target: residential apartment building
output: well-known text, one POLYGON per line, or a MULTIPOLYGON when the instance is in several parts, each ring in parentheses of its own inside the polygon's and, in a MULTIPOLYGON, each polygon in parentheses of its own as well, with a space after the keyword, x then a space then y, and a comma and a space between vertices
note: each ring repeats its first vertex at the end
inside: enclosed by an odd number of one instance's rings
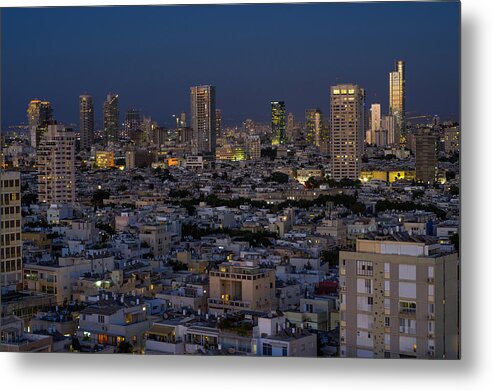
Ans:
POLYGON ((191 127, 193 130, 193 137, 192 141, 193 147, 193 152, 197 154, 215 155, 216 141, 216 120, 215 97, 215 87, 210 85, 199 86, 191 87, 190 92, 191 110, 191 127))
POLYGON ((269 310, 274 309, 276 305, 275 288, 275 270, 260 268, 253 262, 225 262, 219 265, 219 270, 209 271, 210 298, 208 300, 209 311, 217 314, 238 311, 247 309, 252 310, 269 310))
POLYGON ((38 195, 40 203, 58 204, 73 204, 75 201, 75 134, 61 125, 53 124, 49 124, 46 132, 41 139, 37 151, 38 187, 38 195))
POLYGON ((458 259, 456 253, 441 254, 439 244, 424 236, 393 235, 381 236, 373 234, 367 239, 357 239, 355 252, 341 251, 339 257, 340 281, 340 357, 389 358, 426 358, 455 359, 459 358, 459 338, 458 259))
POLYGON ((140 227, 139 238, 143 244, 144 243, 149 246, 154 257, 162 257, 168 254, 170 248, 171 242, 171 234, 166 231, 166 226, 161 224, 147 224, 140 227))
POLYGON ((365 133, 364 126, 365 112, 364 108, 365 104, 365 91, 357 85, 349 84, 341 84, 331 87, 330 115, 331 147, 330 153, 331 157, 331 178, 338 181, 345 178, 353 180, 359 179, 360 175, 365 133))
POLYGON ((16 291, 18 285, 22 284, 22 251, 21 228, 21 196, 20 173, 0 170, 0 265, 1 269, 0 280, 0 284, 2 293, 6 291, 16 291))
POLYGON ((143 351, 144 343, 144 333, 150 328, 151 323, 147 316, 147 304, 143 302, 137 297, 122 297, 117 300, 105 296, 104 299, 100 298, 95 304, 91 305, 80 312, 79 328, 76 333, 82 345, 108 345, 116 347, 123 342, 127 342, 131 344, 133 350, 140 352, 143 351))

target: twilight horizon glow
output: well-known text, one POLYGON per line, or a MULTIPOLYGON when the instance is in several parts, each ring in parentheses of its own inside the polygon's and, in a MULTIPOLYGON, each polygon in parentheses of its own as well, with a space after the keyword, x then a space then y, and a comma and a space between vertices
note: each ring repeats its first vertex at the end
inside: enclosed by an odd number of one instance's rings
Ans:
POLYGON ((367 103, 381 102, 384 113, 388 111, 388 75, 396 59, 405 59, 407 68, 407 114, 437 114, 443 119, 459 120, 459 26, 460 4, 456 2, 414 3, 360 3, 163 6, 27 8, 2 9, 2 128, 25 121, 28 100, 39 98, 51 101, 56 119, 64 123, 78 123, 78 96, 85 93, 92 95, 96 112, 96 126, 101 126, 103 100, 108 92, 119 93, 121 114, 131 107, 138 108, 164 126, 173 124, 172 115, 189 109, 189 88, 194 85, 211 84, 216 86, 217 105, 222 111, 224 125, 239 124, 247 118, 262 121, 269 121, 271 99, 286 101, 286 110, 302 120, 306 108, 318 107, 328 113, 330 86, 339 83, 357 83, 367 90, 367 103))

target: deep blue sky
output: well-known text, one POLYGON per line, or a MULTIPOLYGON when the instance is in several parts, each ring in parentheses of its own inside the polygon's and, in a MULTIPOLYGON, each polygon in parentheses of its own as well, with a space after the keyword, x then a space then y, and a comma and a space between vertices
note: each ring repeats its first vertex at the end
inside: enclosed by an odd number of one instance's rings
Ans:
POLYGON ((216 85, 217 107, 222 109, 224 118, 229 124, 249 118, 264 121, 269 119, 269 100, 286 100, 287 111, 302 119, 304 108, 315 107, 328 111, 330 85, 340 82, 356 82, 367 90, 368 103, 381 102, 386 113, 388 98, 388 74, 397 58, 407 62, 407 112, 440 114, 441 118, 457 117, 459 112, 459 2, 417 3, 371 3, 251 5, 32 8, 2 9, 2 91, 2 127, 25 121, 28 101, 33 98, 51 100, 57 120, 64 123, 78 122, 78 95, 89 92, 94 98, 97 123, 101 124, 103 99, 108 91, 119 92, 121 114, 130 107, 139 108, 162 124, 171 124, 171 114, 189 110, 189 87, 198 84, 216 85))

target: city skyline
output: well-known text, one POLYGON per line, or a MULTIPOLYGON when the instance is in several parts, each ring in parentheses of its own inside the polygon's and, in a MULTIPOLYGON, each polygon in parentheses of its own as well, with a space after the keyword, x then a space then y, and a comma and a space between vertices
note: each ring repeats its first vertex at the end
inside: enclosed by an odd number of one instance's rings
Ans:
POLYGON ((78 96, 87 93, 93 97, 96 123, 102 128, 102 105, 109 90, 119 95, 121 113, 135 106, 163 125, 173 126, 172 115, 189 110, 189 86, 209 84, 217 87, 217 107, 222 109, 224 125, 239 124, 247 118, 268 122, 270 111, 269 102, 274 99, 286 101, 286 113, 293 112, 299 119, 308 107, 318 107, 328 113, 330 86, 342 83, 360 84, 367 92, 367 104, 380 103, 386 113, 388 105, 388 75, 395 60, 404 59, 406 63, 407 113, 436 113, 443 119, 458 119, 459 91, 459 3, 380 4, 348 4, 258 5, 226 7, 215 6, 159 7, 136 7, 8 9, 2 12, 4 31, 2 35, 4 87, 2 91, 2 128, 26 121, 25 107, 31 99, 38 98, 52 102, 55 118, 62 123, 78 123, 78 96), (63 37, 56 32, 70 20, 74 27, 90 18, 94 21, 105 19, 110 9, 111 19, 87 34, 82 46, 74 49, 81 37, 76 31, 63 37), (45 53, 36 48, 38 39, 48 39, 64 60, 56 63, 45 53), (140 17, 149 22, 156 18, 166 25, 164 32, 152 26, 137 30, 123 28, 132 18, 135 26, 140 26, 140 17), (346 46, 337 40, 335 32, 341 28, 348 16, 355 25, 346 31, 346 46), (199 15, 204 15, 220 23, 221 27, 210 25, 198 41, 193 37, 204 27, 199 15), (102 51, 106 41, 97 41, 111 27, 118 38, 108 50, 102 51), (307 20, 313 21, 313 27, 304 31, 290 32, 288 26, 301 25, 307 20), (433 23, 419 23, 419 30, 406 26, 417 18, 422 21, 430 19, 433 23), (395 24, 391 15, 402 12, 410 16, 395 24), (29 70, 35 58, 41 78, 29 70), (179 19, 188 24, 190 32, 179 29, 179 19), (312 52, 317 52, 316 61, 303 61, 312 52), (211 44, 209 54, 200 43, 205 40, 211 44), (317 27, 316 21, 327 23, 328 28, 317 27), (450 17, 456 17, 456 26, 449 23, 450 17), (43 31, 32 39, 32 30, 43 31), (292 16, 302 13, 302 22, 292 16), (392 36, 391 43, 386 38, 389 30, 392 36), (129 57, 124 55, 129 48, 133 51, 129 57), (49 23, 57 20, 54 29, 49 23), (293 14, 292 7, 300 7, 293 14), (200 57, 200 62, 189 60, 200 57), (226 38, 223 31, 230 32, 226 38))

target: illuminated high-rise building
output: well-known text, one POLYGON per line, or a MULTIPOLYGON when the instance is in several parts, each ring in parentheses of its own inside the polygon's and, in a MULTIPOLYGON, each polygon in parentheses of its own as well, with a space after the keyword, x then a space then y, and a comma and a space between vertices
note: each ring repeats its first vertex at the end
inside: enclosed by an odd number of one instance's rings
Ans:
POLYGON ((323 112, 319 109, 307 109, 305 112, 305 119, 306 139, 308 143, 317 147, 320 147, 322 142, 324 130, 323 129, 323 112))
POLYGON ((79 95, 79 114, 80 122, 79 120, 80 140, 80 150, 88 150, 92 146, 94 139, 94 110, 92 97, 89 95, 79 95))
POLYGON ((400 135, 405 136, 405 103, 406 99, 405 74, 405 61, 399 60, 395 62, 395 70, 389 73, 389 114, 395 116, 396 122, 396 126, 400 135))
POLYGON ((210 85, 204 85, 200 86, 195 86, 190 88, 191 118, 191 127, 193 131, 192 149, 197 153, 215 156, 216 142, 216 121, 215 98, 215 87, 210 85))
POLYGON ((27 117, 30 135, 31 146, 35 148, 37 145, 37 130, 38 126, 44 122, 53 120, 53 110, 50 102, 46 101, 36 100, 31 100, 28 106, 27 111, 27 117))
POLYGON ((75 133, 62 125, 54 124, 50 124, 41 139, 37 149, 38 191, 39 203, 58 204, 73 204, 75 201, 75 133))
POLYGON ((21 216, 21 195, 20 172, 6 171, 0 169, 0 238, 0 264, 1 268, 0 279, 0 283, 2 294, 9 291, 16 291, 22 284, 22 261, 21 216))
POLYGON ((286 129, 285 118, 286 113, 285 106, 285 102, 281 101, 271 101, 271 116, 272 138, 272 145, 280 145, 285 144, 286 139, 285 138, 286 129))
POLYGON ((359 179, 361 168, 361 161, 364 145, 365 91, 357 85, 351 84, 342 84, 331 87, 330 118, 330 144, 331 166, 331 178, 338 181, 344 178, 355 180, 359 179))
POLYGON ((103 105, 103 116, 104 136, 107 142, 113 143, 119 140, 119 130, 120 126, 119 119, 119 96, 111 93, 107 95, 106 100, 103 105))
POLYGON ((180 128, 187 127, 187 123, 186 112, 181 112, 179 117, 178 124, 178 128, 180 128))

